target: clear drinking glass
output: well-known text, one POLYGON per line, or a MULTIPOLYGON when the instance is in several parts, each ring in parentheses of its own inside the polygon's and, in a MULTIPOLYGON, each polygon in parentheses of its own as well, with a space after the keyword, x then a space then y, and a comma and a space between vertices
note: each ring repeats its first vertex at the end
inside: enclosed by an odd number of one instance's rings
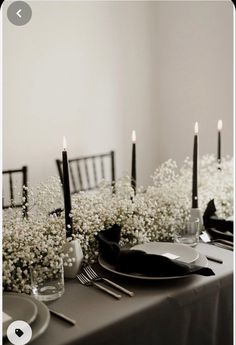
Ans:
POLYGON ((175 242, 188 245, 191 246, 196 246, 199 241, 199 235, 200 223, 198 218, 194 218, 186 222, 184 226, 176 229, 174 234, 175 242))
POLYGON ((54 261, 51 263, 41 263, 32 265, 30 268, 31 283, 32 295, 37 299, 41 301, 49 301, 54 300, 62 296, 64 292, 64 277, 63 260, 59 259, 58 261, 54 261))

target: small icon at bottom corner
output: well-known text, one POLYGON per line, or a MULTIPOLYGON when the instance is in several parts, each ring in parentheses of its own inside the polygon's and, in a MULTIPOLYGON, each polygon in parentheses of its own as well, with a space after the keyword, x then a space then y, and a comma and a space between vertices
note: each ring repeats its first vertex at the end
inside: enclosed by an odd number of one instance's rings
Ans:
POLYGON ((13 322, 8 326, 7 331, 7 337, 11 344, 16 345, 23 345, 28 344, 32 337, 32 330, 30 326, 27 322, 20 320, 18 320, 13 322))

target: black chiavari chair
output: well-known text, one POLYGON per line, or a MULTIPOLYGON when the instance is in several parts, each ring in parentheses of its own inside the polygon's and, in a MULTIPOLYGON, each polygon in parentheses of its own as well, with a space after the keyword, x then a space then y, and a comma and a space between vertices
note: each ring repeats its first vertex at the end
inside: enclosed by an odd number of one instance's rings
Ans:
MULTIPOLYGON (((115 181, 115 154, 113 150, 107 153, 93 155, 70 159, 68 159, 68 163, 70 175, 71 194, 77 193, 81 191, 93 190, 97 188, 100 181, 104 179, 111 181, 112 186, 115 181)), ((63 185, 63 177, 62 160, 57 159, 56 163, 60 179, 63 185)))
POLYGON ((5 189, 8 184, 9 188, 9 195, 7 199, 7 201, 5 197, 3 192, 2 201, 2 205, 3 209, 12 208, 18 208, 22 207, 22 211, 23 217, 28 217, 28 170, 27 166, 24 166, 20 169, 6 170, 2 171, 3 177, 4 178, 3 182, 3 186, 5 189), (22 190, 22 193, 20 197, 16 194, 17 190, 15 190, 16 184, 18 178, 23 179, 19 182, 21 185, 19 190, 22 190))

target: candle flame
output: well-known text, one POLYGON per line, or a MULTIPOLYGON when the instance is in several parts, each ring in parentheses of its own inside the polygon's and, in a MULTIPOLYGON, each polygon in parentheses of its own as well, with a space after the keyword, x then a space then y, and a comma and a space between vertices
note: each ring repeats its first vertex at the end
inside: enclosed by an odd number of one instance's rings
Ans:
POLYGON ((194 130, 195 134, 198 134, 199 126, 198 127, 198 122, 195 122, 194 130))
POLYGON ((66 150, 67 149, 67 145, 66 138, 67 137, 63 136, 63 150, 66 150))
POLYGON ((223 126, 223 124, 222 120, 218 120, 218 130, 221 131, 223 126))
POLYGON ((132 132, 132 142, 135 143, 136 143, 136 133, 134 129, 132 132))

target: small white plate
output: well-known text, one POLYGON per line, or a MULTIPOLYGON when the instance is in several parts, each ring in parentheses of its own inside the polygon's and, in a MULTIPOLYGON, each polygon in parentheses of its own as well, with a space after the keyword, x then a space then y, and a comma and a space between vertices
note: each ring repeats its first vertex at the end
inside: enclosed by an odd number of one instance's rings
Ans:
MULTIPOLYGON (((140 244, 133 247, 130 249, 141 250, 149 254, 153 254, 157 255, 170 254, 177 256, 176 260, 181 261, 185 263, 192 263, 198 259, 199 257, 199 253, 194 249, 193 248, 186 245, 169 242, 150 242, 148 243, 140 244)), ((163 256, 167 256, 169 255, 165 255, 163 256)))
POLYGON ((3 294, 3 311, 8 315, 12 318, 11 319, 3 323, 3 334, 5 337, 7 330, 8 327, 13 321, 20 320, 24 321, 30 324, 35 320, 37 315, 38 309, 35 303, 23 295, 20 294, 10 295, 3 294))
MULTIPOLYGON (((32 333, 32 337, 30 341, 31 342, 37 338, 43 333, 44 333, 48 326, 50 321, 50 313, 48 307, 43 303, 35 299, 34 297, 27 295, 22 294, 22 295, 10 292, 3 294, 3 298, 7 297, 12 296, 14 297, 19 296, 23 297, 34 304, 36 307, 38 311, 36 319, 31 323, 32 333)), ((6 342, 7 345, 11 343, 7 342, 6 342)), ((21 318, 22 321, 25 318, 21 318)))

